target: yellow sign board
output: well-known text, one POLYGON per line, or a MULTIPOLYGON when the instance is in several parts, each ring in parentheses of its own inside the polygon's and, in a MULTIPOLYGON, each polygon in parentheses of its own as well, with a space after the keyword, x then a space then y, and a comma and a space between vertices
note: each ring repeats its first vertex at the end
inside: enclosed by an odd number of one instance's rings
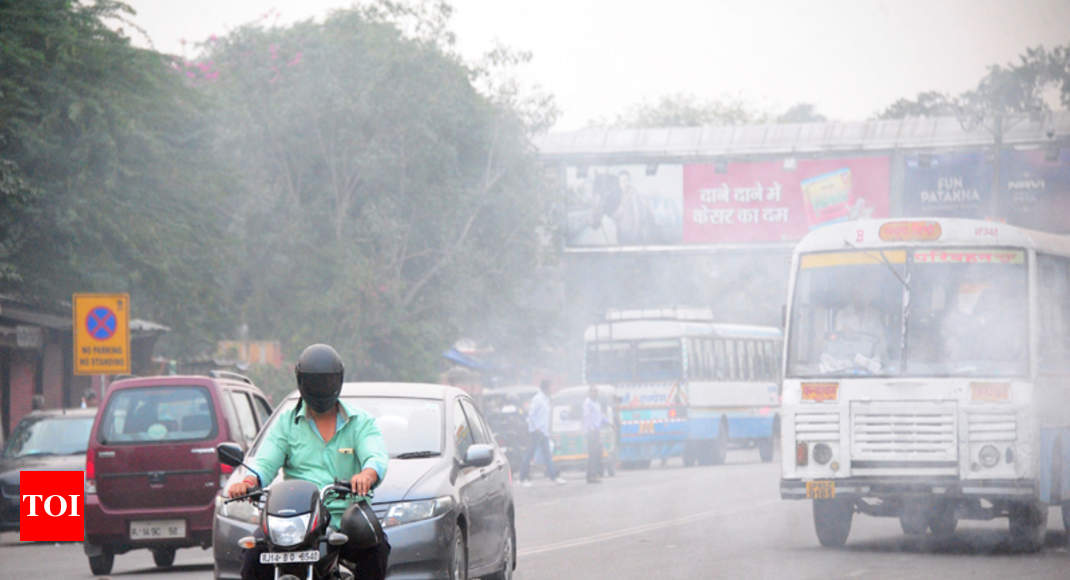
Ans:
POLYGON ((122 374, 130 373, 129 304, 129 294, 84 294, 80 293, 73 296, 73 348, 74 374, 81 375, 122 374))

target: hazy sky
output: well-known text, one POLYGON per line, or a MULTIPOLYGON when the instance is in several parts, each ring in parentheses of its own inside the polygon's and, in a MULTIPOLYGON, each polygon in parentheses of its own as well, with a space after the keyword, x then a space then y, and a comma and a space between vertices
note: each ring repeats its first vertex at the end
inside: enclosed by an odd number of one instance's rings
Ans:
MULTIPOLYGON (((988 65, 1015 59, 1026 46, 1070 44, 1070 0, 597 0, 455 0, 453 24, 461 54, 473 60, 497 42, 533 52, 533 62, 522 71, 522 78, 554 94, 563 113, 555 130, 580 128, 593 118, 611 118, 633 104, 671 93, 689 93, 702 98, 739 97, 761 110, 778 112, 797 102, 813 102, 821 113, 838 120, 865 119, 899 97, 911 97, 924 90, 958 92, 973 87, 988 65)), ((197 41, 257 19, 274 8, 281 23, 322 16, 330 9, 350 6, 350 0, 128 0, 139 13, 135 21, 146 30, 158 50, 182 54, 181 39, 197 41)))

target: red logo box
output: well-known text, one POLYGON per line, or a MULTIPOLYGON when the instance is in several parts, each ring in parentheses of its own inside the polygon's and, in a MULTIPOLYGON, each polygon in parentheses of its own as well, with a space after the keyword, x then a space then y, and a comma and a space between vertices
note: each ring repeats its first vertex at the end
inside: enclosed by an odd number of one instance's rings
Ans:
POLYGON ((20 471, 20 541, 84 541, 84 471, 20 471))

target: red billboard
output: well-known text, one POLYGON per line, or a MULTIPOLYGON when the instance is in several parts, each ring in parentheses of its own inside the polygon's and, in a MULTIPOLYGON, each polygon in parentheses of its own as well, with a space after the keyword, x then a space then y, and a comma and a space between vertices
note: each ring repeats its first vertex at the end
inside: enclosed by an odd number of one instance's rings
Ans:
POLYGON ((890 165, 888 156, 836 159, 807 159, 780 161, 685 165, 683 173, 683 243, 768 242, 798 240, 812 229, 831 223, 853 219, 888 217, 889 211, 890 165))

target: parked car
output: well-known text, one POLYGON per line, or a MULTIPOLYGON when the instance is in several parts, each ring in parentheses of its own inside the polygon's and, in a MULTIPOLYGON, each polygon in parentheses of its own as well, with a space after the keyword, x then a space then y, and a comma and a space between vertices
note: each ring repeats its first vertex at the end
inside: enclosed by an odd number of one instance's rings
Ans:
POLYGON ((34 411, 22 418, 13 431, 0 457, 0 530, 18 530, 20 523, 19 515, 20 511, 19 477, 20 471, 79 471, 84 469, 87 445, 96 412, 95 408, 85 409, 58 409, 34 411))
POLYGON ((245 376, 215 370, 207 376, 156 376, 115 381, 108 389, 90 435, 86 464, 85 525, 85 550, 93 574, 110 574, 115 556, 134 549, 151 549, 156 566, 167 567, 173 563, 178 547, 211 547, 214 495, 231 470, 218 464, 214 447, 223 441, 235 442, 247 449, 272 412, 266 396, 245 376))
MULTIPOLYGON (((470 396, 460 389, 439 385, 404 383, 345 383, 341 393, 343 401, 373 414, 388 446, 390 461, 385 479, 375 491, 372 506, 386 531, 391 547, 388 574, 391 579, 492 577, 510 578, 515 567, 516 553, 513 500, 508 462, 470 396)), ((224 503, 223 491, 217 496, 214 544, 215 578, 239 578, 242 559, 239 538, 252 534, 259 520, 259 507, 249 502, 224 503)), ((278 406, 271 420, 295 406, 299 396, 295 391, 278 406)), ((233 482, 245 476, 246 470, 240 467, 231 476, 233 482)), ((248 454, 254 456, 259 445, 259 439, 248 454)))
MULTIPOLYGON (((588 455, 586 434, 583 428, 583 405, 589 391, 589 386, 577 386, 562 389, 554 393, 551 399, 551 427, 553 446, 553 461, 558 468, 575 468, 586 469, 588 455)), ((617 435, 616 422, 617 410, 615 388, 610 385, 597 385, 603 417, 609 422, 601 428, 600 439, 603 449, 603 458, 602 463, 603 475, 614 475, 617 462, 617 435)))

